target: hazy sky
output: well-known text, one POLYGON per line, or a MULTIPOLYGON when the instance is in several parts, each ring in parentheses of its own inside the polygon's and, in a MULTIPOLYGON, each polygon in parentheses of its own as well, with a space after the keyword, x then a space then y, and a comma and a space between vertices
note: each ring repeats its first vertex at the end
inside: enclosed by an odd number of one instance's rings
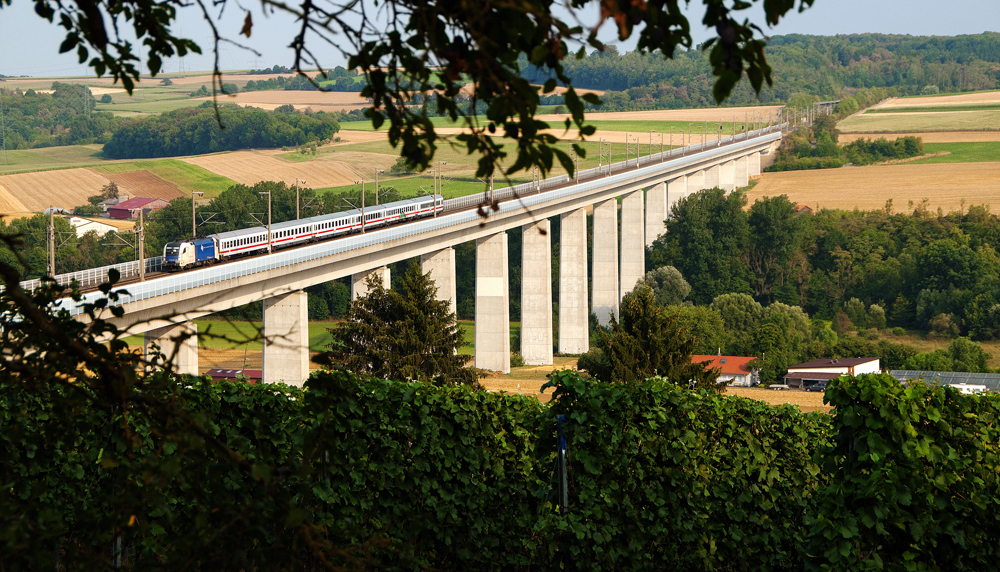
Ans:
MULTIPOLYGON (((793 12, 776 27, 764 30, 770 35, 797 33, 823 35, 862 33, 870 32, 918 35, 958 35, 1000 30, 1000 0, 816 0, 815 6, 800 14, 793 12)), ((75 54, 57 54, 63 35, 59 26, 45 22, 32 11, 33 3, 26 0, 13 0, 12 6, 0 10, 0 74, 43 76, 91 74, 84 66, 78 63, 75 54)), ((254 11, 254 33, 246 43, 262 53, 260 57, 232 46, 224 46, 220 52, 220 63, 223 69, 234 69, 292 64, 292 52, 287 47, 297 30, 293 20, 278 16, 264 17, 256 5, 250 2, 242 4, 254 11)), ((184 70, 210 70, 212 66, 210 35, 206 24, 197 17, 194 9, 187 9, 177 31, 201 44, 205 55, 190 55, 183 60, 184 70)), ((244 14, 234 1, 217 25, 223 32, 235 38, 241 26, 244 14)), ((690 13, 694 38, 697 43, 710 37, 711 33, 700 25, 700 2, 694 0, 690 13)), ((324 52, 319 41, 312 44, 324 58, 324 63, 331 66, 347 63, 331 48, 324 52)), ((751 20, 763 25, 762 11, 756 8, 746 12, 751 20)), ((175 58, 164 65, 164 72, 178 72, 181 62, 175 58)), ((614 41, 614 31, 607 25, 601 30, 603 41, 614 41)), ((591 24, 597 17, 583 14, 583 24, 591 24)), ((621 47, 628 51, 634 44, 624 43, 621 47)))

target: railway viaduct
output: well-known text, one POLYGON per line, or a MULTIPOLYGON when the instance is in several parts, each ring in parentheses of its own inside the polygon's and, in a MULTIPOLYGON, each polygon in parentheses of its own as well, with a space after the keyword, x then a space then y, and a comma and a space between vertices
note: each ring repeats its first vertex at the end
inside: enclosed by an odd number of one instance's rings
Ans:
MULTIPOLYGON (((264 301, 263 381, 301 385, 309 374, 308 328, 306 287, 351 275, 355 296, 363 292, 367 275, 379 272, 387 283, 386 264, 420 256, 422 267, 437 282, 439 298, 455 303, 455 245, 468 241, 476 242, 475 333, 475 366, 506 373, 510 367, 507 229, 522 228, 522 292, 522 323, 520 352, 528 364, 552 364, 553 351, 552 307, 549 217, 561 218, 558 351, 574 355, 589 350, 588 319, 591 308, 602 323, 617 314, 619 301, 644 274, 645 249, 661 234, 671 205, 682 197, 705 188, 733 189, 748 185, 749 178, 760 174, 760 155, 780 143, 780 128, 769 127, 727 139, 623 161, 584 171, 571 181, 565 175, 493 192, 500 208, 484 219, 475 212, 482 195, 449 200, 443 215, 361 234, 137 282, 117 288, 129 292, 122 302, 124 317, 109 320, 130 334, 144 334, 147 344, 155 341, 166 355, 173 355, 178 372, 198 375, 197 331, 193 319, 253 302, 264 301), (588 261, 586 209, 593 207, 593 257, 588 261), (592 287, 588 292, 588 264, 592 271, 592 287)), ((78 306, 65 299, 67 310, 85 320, 78 306)), ((101 297, 99 291, 85 295, 83 304, 101 297)))

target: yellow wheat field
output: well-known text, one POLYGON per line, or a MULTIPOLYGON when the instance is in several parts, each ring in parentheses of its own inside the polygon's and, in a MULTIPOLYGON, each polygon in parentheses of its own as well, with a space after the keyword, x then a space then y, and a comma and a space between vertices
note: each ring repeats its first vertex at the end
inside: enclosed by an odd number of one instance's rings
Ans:
POLYGON ((105 177, 85 168, 70 169, 8 175, 0 176, 0 207, 4 212, 21 211, 39 212, 50 207, 70 209, 76 206, 87 204, 87 197, 97 194, 101 191, 102 187, 111 181, 105 177))
POLYGON ((909 164, 886 165, 772 173, 764 173, 755 187, 748 192, 749 204, 762 197, 787 195, 792 202, 809 206, 816 210, 823 208, 874 210, 884 208, 887 201, 892 199, 895 212, 912 212, 911 200, 915 206, 928 199, 927 207, 933 211, 939 209, 948 212, 973 205, 990 205, 995 213, 1000 210, 1000 162, 981 162, 981 163, 913 165, 909 164))
MULTIPOLYGON (((322 188, 349 185, 362 178, 362 171, 344 162, 325 159, 319 159, 298 163, 285 161, 268 154, 248 151, 183 158, 185 162, 202 167, 209 171, 246 185, 252 185, 262 181, 283 181, 293 185, 296 178, 306 180, 309 188, 322 188)), ((385 159, 388 164, 374 165, 372 167, 387 168, 392 165, 392 161, 385 159)), ((363 173, 366 180, 372 178, 372 173, 363 173)))

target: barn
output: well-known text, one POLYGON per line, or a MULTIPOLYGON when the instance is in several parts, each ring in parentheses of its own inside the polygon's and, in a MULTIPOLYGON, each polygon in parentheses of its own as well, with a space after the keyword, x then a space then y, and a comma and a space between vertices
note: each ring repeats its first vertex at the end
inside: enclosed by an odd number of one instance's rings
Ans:
POLYGON ((163 199, 144 197, 136 197, 109 207, 108 211, 110 218, 121 220, 138 219, 140 211, 145 215, 147 215, 152 211, 161 209, 167 207, 169 203, 163 199))

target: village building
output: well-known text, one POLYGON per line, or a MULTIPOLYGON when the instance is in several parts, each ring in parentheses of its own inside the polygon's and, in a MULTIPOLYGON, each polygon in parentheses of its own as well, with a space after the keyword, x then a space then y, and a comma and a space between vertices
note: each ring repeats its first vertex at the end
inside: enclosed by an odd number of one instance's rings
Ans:
POLYGON ((751 386, 759 384, 759 370, 749 368, 748 364, 756 357, 738 356, 706 355, 691 355, 692 363, 708 362, 705 366, 705 370, 720 369, 719 382, 725 382, 729 385, 740 386, 751 386))
POLYGON ((111 218, 122 220, 131 219, 138 219, 140 210, 144 216, 155 210, 162 209, 169 205, 169 202, 163 199, 146 197, 136 197, 109 207, 108 212, 111 218))
POLYGON ((864 358, 823 358, 795 365, 789 367, 784 379, 789 388, 803 389, 816 383, 828 381, 844 375, 854 376, 866 373, 878 373, 880 369, 880 358, 866 357, 864 358))

